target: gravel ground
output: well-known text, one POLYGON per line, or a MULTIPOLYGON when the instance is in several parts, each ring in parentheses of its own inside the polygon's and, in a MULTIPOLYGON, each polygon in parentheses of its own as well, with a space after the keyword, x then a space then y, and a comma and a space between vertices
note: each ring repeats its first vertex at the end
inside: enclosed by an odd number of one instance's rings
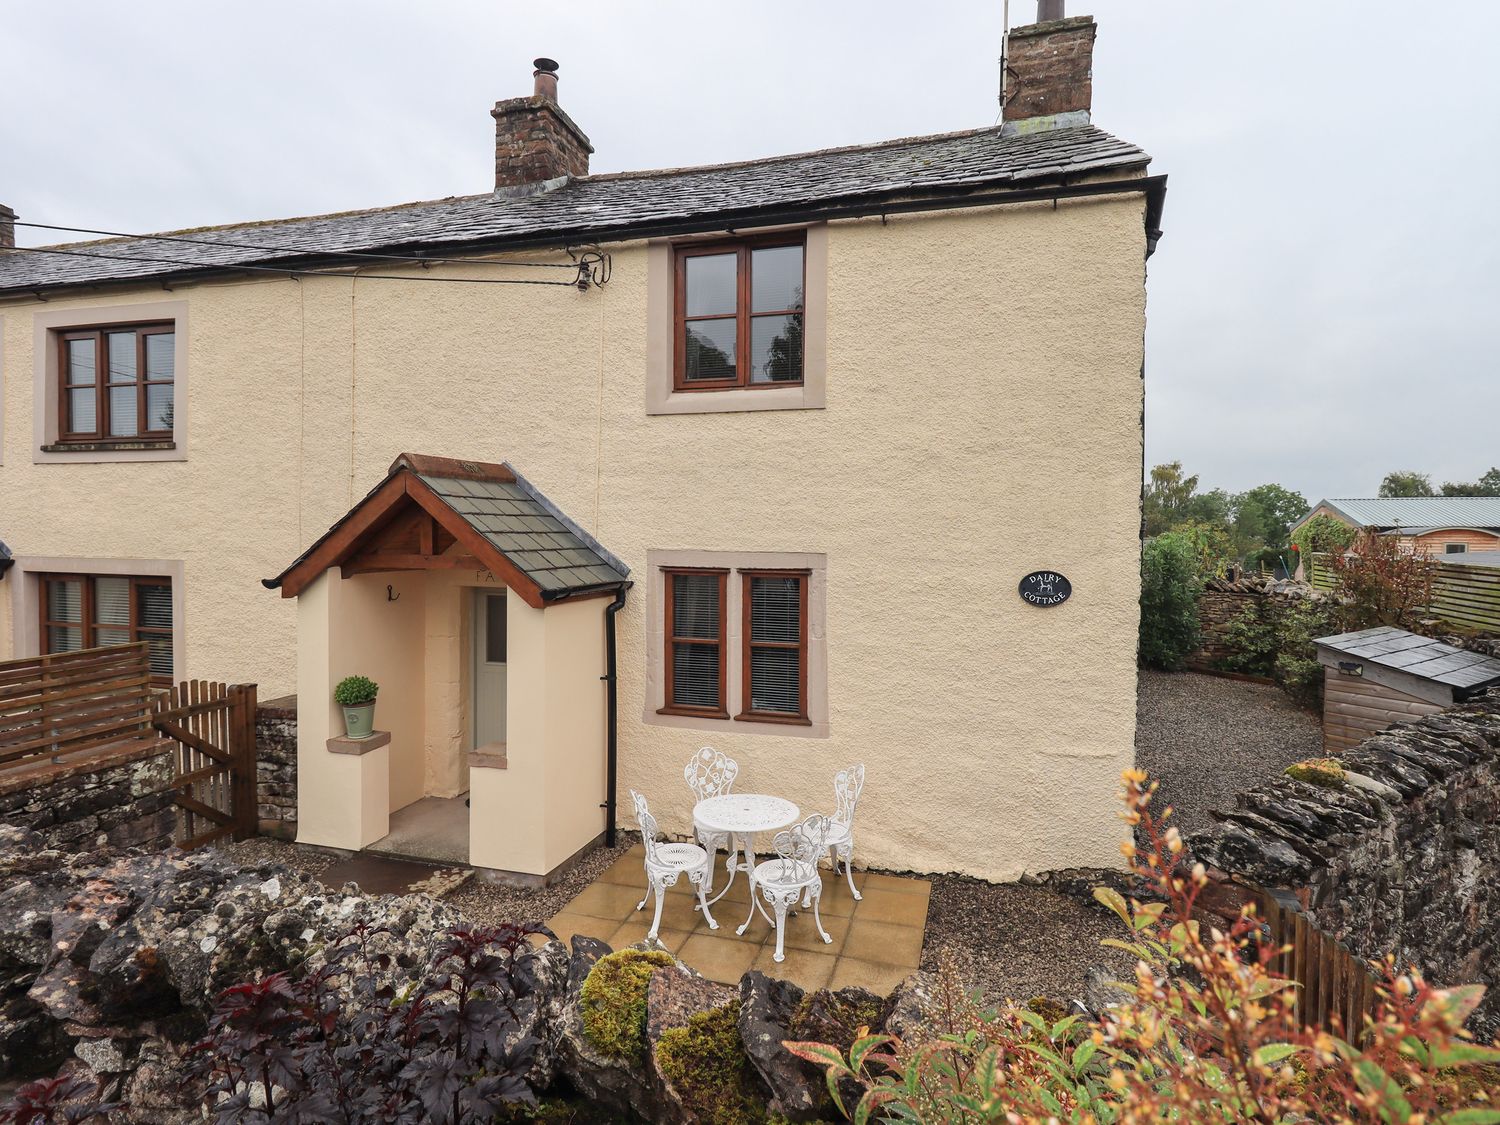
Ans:
POLYGON ((1039 995, 1064 1004, 1082 998, 1086 971, 1098 963, 1128 977, 1132 962, 1124 953, 1099 946, 1102 937, 1123 937, 1120 920, 1092 902, 1084 903, 1052 889, 1020 884, 992 884, 958 875, 932 876, 932 890, 921 967, 935 970, 944 954, 952 959, 962 979, 982 991, 985 1003, 995 1004, 1010 999, 1023 1003, 1039 995))
POLYGON ((1321 731, 1317 717, 1297 706, 1277 687, 1194 673, 1170 673, 1142 670, 1138 679, 1137 764, 1162 783, 1153 808, 1174 807, 1173 821, 1184 834, 1214 827, 1210 808, 1232 808, 1235 793, 1273 778, 1291 763, 1321 755, 1321 731))

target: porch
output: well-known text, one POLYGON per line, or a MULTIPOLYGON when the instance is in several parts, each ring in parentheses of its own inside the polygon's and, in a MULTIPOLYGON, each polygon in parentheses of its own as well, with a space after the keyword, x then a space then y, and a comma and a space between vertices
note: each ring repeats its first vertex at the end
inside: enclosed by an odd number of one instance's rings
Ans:
POLYGON ((603 835, 607 760, 606 610, 628 585, 626 568, 507 466, 402 454, 382 482, 268 586, 298 600, 298 843, 451 864, 468 864, 500 880, 529 885, 544 883, 603 835), (379 684, 372 736, 345 737, 334 685, 353 673, 379 684))

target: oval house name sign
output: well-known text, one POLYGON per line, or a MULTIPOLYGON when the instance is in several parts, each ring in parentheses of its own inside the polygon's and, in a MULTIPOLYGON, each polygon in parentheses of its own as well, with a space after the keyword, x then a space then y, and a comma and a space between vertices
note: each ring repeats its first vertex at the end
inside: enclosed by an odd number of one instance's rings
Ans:
POLYGON ((1066 601, 1071 595, 1071 585, 1068 579, 1059 573, 1048 571, 1039 571, 1028 574, 1020 580, 1018 590, 1020 597, 1029 604, 1044 608, 1058 605, 1066 601))

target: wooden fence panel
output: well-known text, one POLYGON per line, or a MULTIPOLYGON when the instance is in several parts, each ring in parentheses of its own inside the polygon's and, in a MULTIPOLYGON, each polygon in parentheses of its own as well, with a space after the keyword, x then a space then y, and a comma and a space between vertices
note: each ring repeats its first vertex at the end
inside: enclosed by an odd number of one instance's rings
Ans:
POLYGON ((1296 1013, 1306 1027, 1331 1031, 1353 1042, 1364 1035, 1364 1017, 1373 1011, 1375 999, 1375 978, 1367 965, 1332 937, 1319 930, 1291 899, 1266 891, 1260 894, 1261 915, 1266 924, 1272 946, 1280 950, 1270 963, 1271 970, 1297 983, 1296 1013))
POLYGON ((49 760, 56 762, 103 750, 152 742, 155 738, 150 726, 151 687, 146 643, 139 643, 55 654, 0 663, 0 768, 49 760))
MULTIPOLYGON (((1443 558, 1434 558, 1430 564, 1434 568, 1432 601, 1428 609, 1431 614, 1458 627, 1483 632, 1500 632, 1500 567, 1486 567, 1450 562, 1443 558)), ((1304 572, 1309 583, 1319 590, 1332 591, 1337 581, 1323 554, 1310 555, 1305 561, 1304 572)))
POLYGON ((157 732, 175 743, 177 777, 172 789, 179 812, 178 846, 191 848, 230 836, 237 840, 254 836, 258 826, 254 718, 256 702, 256 685, 232 685, 202 681, 183 681, 159 695, 151 721, 157 732))

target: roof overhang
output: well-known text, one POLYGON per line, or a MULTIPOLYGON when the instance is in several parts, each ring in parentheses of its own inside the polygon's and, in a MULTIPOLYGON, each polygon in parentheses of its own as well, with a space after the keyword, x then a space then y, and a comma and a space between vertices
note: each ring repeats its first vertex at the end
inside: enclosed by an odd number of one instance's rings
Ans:
POLYGON ((609 594, 628 584, 622 574, 617 580, 592 582, 561 588, 545 588, 427 481, 523 485, 509 466, 403 453, 392 464, 385 479, 274 579, 262 580, 266 588, 279 589, 283 598, 296 597, 330 569, 337 566, 344 578, 369 573, 461 569, 490 572, 535 609, 560 601, 609 594))

